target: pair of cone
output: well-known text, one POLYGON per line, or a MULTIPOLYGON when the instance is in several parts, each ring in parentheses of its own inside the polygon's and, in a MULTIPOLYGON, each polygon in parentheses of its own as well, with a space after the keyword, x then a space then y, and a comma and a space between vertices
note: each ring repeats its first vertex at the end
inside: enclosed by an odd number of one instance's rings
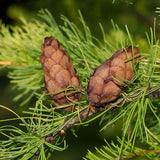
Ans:
MULTIPOLYGON (((82 97, 82 93, 78 92, 75 88, 80 90, 83 89, 78 74, 76 70, 73 66, 72 62, 69 58, 68 54, 62 47, 58 40, 51 36, 52 37, 46 37, 42 46, 42 53, 43 53, 40 57, 41 62, 44 70, 45 84, 46 89, 48 93, 52 93, 50 95, 53 100, 56 107, 57 107, 64 105, 68 106, 62 109, 69 111, 73 109, 73 103, 80 101, 82 97), (64 89, 69 88, 66 90, 64 89)), ((132 47, 130 46, 118 51, 114 53, 112 57, 106 61, 101 65, 95 69, 93 74, 90 79, 86 90, 87 98, 91 106, 98 107, 104 106, 108 103, 117 99, 123 90, 123 85, 125 80, 131 81, 135 77, 134 67, 140 56, 138 47, 132 47)))

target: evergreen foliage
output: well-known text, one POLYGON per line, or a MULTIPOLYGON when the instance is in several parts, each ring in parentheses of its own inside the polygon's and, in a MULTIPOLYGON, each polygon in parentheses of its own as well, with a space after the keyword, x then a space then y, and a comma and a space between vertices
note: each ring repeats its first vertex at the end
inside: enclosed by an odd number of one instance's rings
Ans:
POLYGON ((80 12, 79 13, 79 19, 81 23, 80 27, 77 26, 64 16, 60 17, 64 23, 62 26, 58 26, 49 11, 45 9, 40 11, 37 18, 29 22, 22 18, 23 26, 6 26, 1 22, 0 49, 0 59, 1 69, 7 67, 9 72, 8 76, 14 84, 16 89, 21 90, 14 100, 23 99, 21 106, 29 101, 33 96, 37 96, 37 100, 35 106, 24 113, 28 114, 28 117, 21 117, 7 107, 0 105, 0 107, 13 113, 17 117, 10 119, 0 120, 1 124, 14 120, 19 122, 19 126, 4 125, 0 127, 0 133, 7 138, 0 141, 0 159, 14 159, 16 158, 26 160, 30 158, 47 159, 54 150, 62 151, 67 148, 65 137, 62 135, 57 136, 53 145, 45 141, 45 137, 52 133, 55 137, 63 127, 70 123, 77 115, 80 121, 75 125, 83 125, 88 124, 92 121, 100 117, 100 124, 102 127, 101 131, 105 129, 110 125, 123 118, 122 137, 117 137, 117 143, 110 144, 106 141, 106 145, 101 149, 96 149, 96 153, 89 152, 85 159, 95 160, 104 159, 124 159, 141 156, 151 159, 158 158, 160 150, 160 135, 158 131, 160 124, 159 111, 158 104, 160 103, 159 98, 155 100, 152 95, 156 91, 160 89, 160 50, 159 41, 156 37, 156 33, 155 28, 151 28, 149 33, 146 32, 146 38, 143 42, 134 40, 131 35, 127 26, 125 26, 126 32, 124 33, 112 20, 113 29, 112 33, 106 34, 101 24, 99 25, 102 33, 102 41, 92 36, 88 26, 86 24, 80 12), (39 58, 41 54, 41 45, 46 36, 53 36, 58 39, 69 54, 74 66, 78 72, 84 88, 86 88, 89 79, 92 74, 94 69, 108 59, 116 51, 127 46, 138 46, 142 55, 136 75, 132 82, 126 81, 127 88, 118 101, 124 102, 122 106, 117 102, 111 104, 111 107, 81 122, 80 112, 84 110, 89 106, 85 96, 85 89, 81 91, 84 95, 83 100, 72 105, 84 106, 76 111, 64 112, 53 109, 52 103, 48 103, 48 93, 42 93, 45 89, 43 83, 44 76, 41 63, 39 58), (108 112, 114 106, 120 107, 115 115, 108 112), (147 145, 147 149, 137 145, 137 141, 147 145))

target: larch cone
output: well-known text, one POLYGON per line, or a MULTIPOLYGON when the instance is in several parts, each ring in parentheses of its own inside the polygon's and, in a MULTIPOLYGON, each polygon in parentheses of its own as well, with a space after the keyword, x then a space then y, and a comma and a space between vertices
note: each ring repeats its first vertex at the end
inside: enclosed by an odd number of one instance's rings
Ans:
POLYGON ((101 65, 95 69, 93 74, 90 79, 86 90, 87 98, 91 106, 99 107, 103 107, 104 106, 108 103, 113 101, 117 99, 122 92, 123 90, 123 84, 125 80, 131 81, 134 78, 135 74, 134 70, 135 66, 139 59, 140 55, 139 50, 137 47, 133 47, 133 49, 130 45, 130 47, 125 47, 125 48, 114 53, 112 57, 106 61, 101 65))
POLYGON ((68 111, 72 110, 73 106, 72 103, 76 101, 77 102, 81 100, 82 96, 81 92, 76 92, 76 90, 72 89, 69 91, 65 92, 64 89, 69 88, 67 87, 72 86, 77 89, 81 89, 83 88, 79 79, 79 78, 78 74, 71 61, 69 58, 68 54, 62 47, 58 40, 51 36, 52 37, 46 37, 43 44, 41 49, 43 54, 40 57, 41 62, 44 70, 44 73, 45 87, 48 93, 54 92, 58 92, 56 93, 50 94, 50 96, 54 101, 54 103, 57 108, 60 106, 65 105, 70 105, 67 107, 62 109, 68 111))

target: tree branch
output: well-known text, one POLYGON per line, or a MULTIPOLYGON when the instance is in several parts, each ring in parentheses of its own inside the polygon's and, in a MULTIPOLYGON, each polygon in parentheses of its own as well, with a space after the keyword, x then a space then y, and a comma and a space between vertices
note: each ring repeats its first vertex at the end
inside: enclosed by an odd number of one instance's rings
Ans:
MULTIPOLYGON (((115 101, 117 102, 107 104, 105 107, 94 107, 90 105, 85 109, 78 114, 80 114, 80 118, 79 119, 79 115, 76 115, 70 122, 66 123, 68 120, 68 118, 65 119, 63 125, 58 128, 57 130, 50 134, 45 137, 45 140, 50 143, 53 144, 55 143, 56 138, 60 135, 65 134, 66 130, 73 126, 76 123, 80 121, 82 121, 89 117, 93 115, 101 112, 104 111, 109 108, 120 107, 127 103, 132 101, 136 101, 136 100, 141 97, 137 96, 136 98, 119 98, 115 101)), ((157 89, 157 90, 145 96, 150 96, 154 98, 158 98, 160 93, 160 89, 157 89)), ((129 95, 131 96, 138 95, 138 93, 142 90, 139 90, 135 92, 131 94, 129 95)), ((152 88, 148 87, 146 87, 147 91, 149 91, 153 89, 153 86, 152 88)))
POLYGON ((9 61, 0 61, 0 65, 4 66, 17 65, 24 65, 24 66, 28 64, 24 63, 16 63, 9 61))

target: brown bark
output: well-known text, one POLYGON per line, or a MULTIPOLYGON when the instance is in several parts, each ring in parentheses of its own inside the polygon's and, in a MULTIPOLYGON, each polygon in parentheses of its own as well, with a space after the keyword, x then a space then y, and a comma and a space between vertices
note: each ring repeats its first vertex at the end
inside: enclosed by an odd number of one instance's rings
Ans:
POLYGON ((117 99, 120 94, 122 93, 125 80, 131 81, 134 78, 135 74, 134 70, 135 64, 138 60, 140 56, 139 51, 139 50, 136 46, 132 49, 131 45, 130 47, 125 47, 124 49, 120 50, 113 54, 114 55, 100 66, 96 68, 94 72, 89 81, 86 92, 87 94, 87 98, 89 101, 91 106, 95 106, 97 107, 104 106, 108 103, 117 99))
MULTIPOLYGON (((44 41, 44 44, 42 44, 42 53, 43 53, 40 57, 43 66, 45 79, 45 86, 48 93, 54 92, 58 92, 56 93, 50 94, 50 95, 54 101, 54 103, 57 107, 58 108, 59 106, 71 104, 76 101, 76 102, 81 100, 82 96, 82 94, 74 89, 74 87, 77 89, 82 89, 82 86, 77 72, 74 68, 70 59, 69 58, 68 54, 62 47, 58 40, 57 40, 53 37, 46 37, 44 41), (71 90, 65 92, 64 89, 68 88, 68 87, 72 86, 71 90)), ((63 109, 68 111, 71 110, 73 105, 69 105, 71 106, 65 108, 63 109)))

